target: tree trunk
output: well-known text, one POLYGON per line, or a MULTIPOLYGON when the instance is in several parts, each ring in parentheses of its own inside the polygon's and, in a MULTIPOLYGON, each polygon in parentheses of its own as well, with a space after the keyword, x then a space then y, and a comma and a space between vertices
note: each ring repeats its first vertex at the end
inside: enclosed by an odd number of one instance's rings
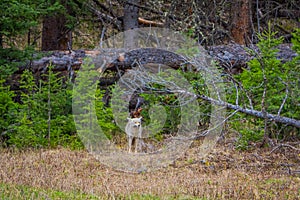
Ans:
POLYGON ((244 45, 252 43, 250 37, 251 33, 251 25, 250 21, 251 15, 250 16, 251 10, 251 0, 236 0, 232 1, 234 2, 232 6, 231 5, 232 13, 232 21, 231 34, 233 38, 234 42, 239 43, 237 44, 244 45))
MULTIPOLYGON (((135 60, 139 60, 141 64, 150 63, 157 63, 179 68, 181 64, 186 63, 186 59, 182 56, 178 54, 160 49, 142 48, 129 51, 126 49, 102 49, 111 58, 115 58, 110 64, 106 70, 116 71, 117 69, 122 70, 130 69, 135 60), (117 58, 122 55, 122 60, 117 58)), ((31 62, 31 69, 34 72, 41 72, 46 71, 47 65, 50 61, 54 66, 54 71, 66 71, 69 67, 69 66, 75 70, 79 69, 83 59, 87 56, 97 57, 98 56, 103 56, 102 51, 91 51, 75 50, 74 55, 65 51, 57 52, 53 52, 53 54, 31 62)), ((224 71, 232 72, 234 71, 238 73, 242 68, 247 68, 247 62, 254 58, 243 46, 235 44, 229 45, 209 46, 207 53, 220 64, 218 65, 226 70, 224 71)), ((290 48, 293 46, 290 44, 283 44, 278 46, 279 51, 277 54, 277 58, 281 60, 283 63, 291 60, 298 54, 290 48)), ((18 71, 15 73, 19 74, 28 68, 29 62, 26 65, 20 66, 18 71)), ((259 53, 258 48, 254 46, 250 49, 259 53)))
POLYGON ((3 37, 1 33, 0 34, 0 49, 4 48, 3 47, 3 37))
POLYGON ((127 30, 131 30, 139 27, 138 23, 139 11, 138 7, 135 6, 131 3, 139 4, 140 2, 140 0, 127 0, 127 1, 124 6, 124 15, 123 19, 124 31, 128 31, 129 32, 125 32, 124 37, 124 43, 125 41, 124 47, 127 48, 133 48, 137 45, 136 40, 136 35, 134 31, 129 31, 127 30))
POLYGON ((40 49, 44 51, 55 50, 67 50, 71 48, 72 37, 71 36, 71 31, 67 31, 66 24, 66 19, 64 16, 60 15, 55 15, 53 16, 49 16, 45 17, 43 21, 42 38, 42 49, 40 49))

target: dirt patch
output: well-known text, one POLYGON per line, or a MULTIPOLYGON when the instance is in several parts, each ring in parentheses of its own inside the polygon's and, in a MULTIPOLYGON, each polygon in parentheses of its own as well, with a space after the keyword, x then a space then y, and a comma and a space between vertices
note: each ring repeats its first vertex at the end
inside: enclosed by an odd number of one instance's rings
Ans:
POLYGON ((230 198, 239 199, 259 199, 263 198, 288 199, 295 199, 300 198, 300 176, 299 172, 300 154, 288 148, 281 148, 271 153, 271 149, 258 149, 251 151, 243 152, 235 150, 232 146, 224 144, 219 144, 216 149, 212 152, 204 159, 199 159, 193 147, 180 159, 176 161, 172 164, 160 170, 135 174, 116 171, 99 163, 96 159, 84 151, 71 151, 67 149, 41 150, 30 150, 19 152, 15 152, 7 150, 1 150, 0 157, 0 181, 6 183, 21 184, 40 188, 61 190, 64 191, 78 191, 86 193, 99 195, 104 198, 122 197, 134 194, 149 194, 158 196, 175 198, 185 196, 192 197, 190 196, 205 197, 211 199, 226 199, 230 198))

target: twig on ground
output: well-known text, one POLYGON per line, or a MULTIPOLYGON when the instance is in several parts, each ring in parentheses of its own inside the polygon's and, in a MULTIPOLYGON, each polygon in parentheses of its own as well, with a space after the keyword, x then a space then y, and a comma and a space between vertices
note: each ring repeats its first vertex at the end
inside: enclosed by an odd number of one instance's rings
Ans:
POLYGON ((282 147, 288 147, 296 151, 299 151, 300 153, 300 149, 288 144, 281 144, 277 145, 275 148, 274 147, 270 153, 271 154, 275 151, 282 147))

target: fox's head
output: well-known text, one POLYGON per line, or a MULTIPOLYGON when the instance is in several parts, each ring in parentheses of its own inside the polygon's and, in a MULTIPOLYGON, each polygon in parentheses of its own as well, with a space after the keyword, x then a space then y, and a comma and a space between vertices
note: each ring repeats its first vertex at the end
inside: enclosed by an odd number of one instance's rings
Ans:
POLYGON ((143 109, 142 108, 138 108, 138 109, 131 112, 130 114, 132 118, 137 118, 141 117, 141 112, 143 109))
POLYGON ((139 127, 141 124, 142 117, 138 117, 140 118, 127 118, 129 123, 134 127, 139 127))

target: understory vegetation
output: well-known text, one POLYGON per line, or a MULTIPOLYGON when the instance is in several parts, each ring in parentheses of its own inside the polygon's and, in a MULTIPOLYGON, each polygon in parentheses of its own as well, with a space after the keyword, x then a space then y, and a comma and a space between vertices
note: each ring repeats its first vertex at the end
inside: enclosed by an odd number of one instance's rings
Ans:
MULTIPOLYGON (((19 80, 19 90, 13 90, 10 84, 16 64, 1 64, 0 97, 0 139, 2 147, 33 148, 65 146, 74 149, 83 148, 82 143, 77 135, 72 114, 72 89, 73 83, 65 77, 53 71, 53 67, 49 63, 48 72, 38 76, 29 70, 25 70, 19 80)), ((253 51, 249 53, 255 54, 255 58, 248 63, 248 67, 242 73, 224 78, 229 80, 229 85, 226 89, 228 102, 239 105, 243 107, 299 120, 300 112, 299 77, 300 33, 299 28, 293 35, 293 50, 298 54, 290 61, 283 63, 276 58, 277 46, 282 43, 282 38, 277 38, 275 33, 269 29, 258 36, 259 40, 258 46, 260 54, 253 51)), ((259 141, 266 145, 276 142, 299 139, 299 129, 237 112, 227 123, 228 132, 238 132, 239 136, 236 144, 239 149, 248 149, 251 143, 259 141)), ((160 106, 164 106, 167 114, 167 119, 162 130, 154 136, 157 140, 161 140, 164 134, 168 134, 176 132, 180 117, 180 108, 174 94, 155 95, 151 94, 141 94, 146 103, 142 114, 146 125, 150 119, 148 108, 160 102, 160 106)), ((115 123, 113 113, 110 106, 105 104, 103 100, 106 91, 98 87, 95 94, 97 118, 99 124, 110 140, 117 135, 123 134, 120 129, 115 123)), ((182 73, 198 94, 206 93, 202 78, 194 73, 182 73)), ((199 100, 202 112, 200 125, 205 126, 209 121, 209 104, 199 100)))
POLYGON ((0 124, 2 146, 7 146, 19 148, 33 148, 65 146, 72 148, 81 148, 81 142, 77 137, 72 114, 72 87, 69 81, 64 81, 62 77, 52 71, 51 65, 50 64, 48 73, 44 74, 40 77, 35 77, 33 73, 28 70, 24 71, 20 79, 20 90, 16 91, 11 90, 9 85, 5 84, 5 79, 1 80, 0 94, 1 108, 1 117, 0 124))
MULTIPOLYGON (((258 44, 260 55, 256 52, 250 52, 256 57, 248 63, 248 69, 244 69, 242 73, 238 74, 230 78, 234 87, 227 91, 229 102, 242 105, 245 108, 261 111, 266 114, 269 113, 280 116, 283 116, 299 120, 300 112, 300 86, 299 82, 300 72, 300 47, 299 49, 300 41, 299 29, 293 34, 294 38, 292 40, 293 45, 292 48, 298 55, 291 60, 283 64, 277 57, 278 45, 282 44, 283 38, 277 37, 276 32, 272 32, 270 28, 257 37, 260 39, 258 44)), ((243 114, 236 114, 229 122, 230 126, 239 132, 240 136, 238 142, 237 147, 241 149, 245 149, 249 147, 249 143, 260 141, 265 145, 270 145, 283 141, 294 140, 298 138, 300 133, 298 128, 277 123, 260 118, 257 118, 243 114), (268 142, 267 139, 274 140, 268 142)))
MULTIPOLYGON (((193 200, 228 199, 300 199, 300 3, 294 0, 213 0, 67 0, 0 0, 0 200, 39 199, 119 199, 132 200, 189 199, 193 200), (142 117, 142 139, 133 136, 132 150, 130 140, 124 130, 129 117, 142 117)), ((134 130, 133 126, 125 129, 134 130)))

